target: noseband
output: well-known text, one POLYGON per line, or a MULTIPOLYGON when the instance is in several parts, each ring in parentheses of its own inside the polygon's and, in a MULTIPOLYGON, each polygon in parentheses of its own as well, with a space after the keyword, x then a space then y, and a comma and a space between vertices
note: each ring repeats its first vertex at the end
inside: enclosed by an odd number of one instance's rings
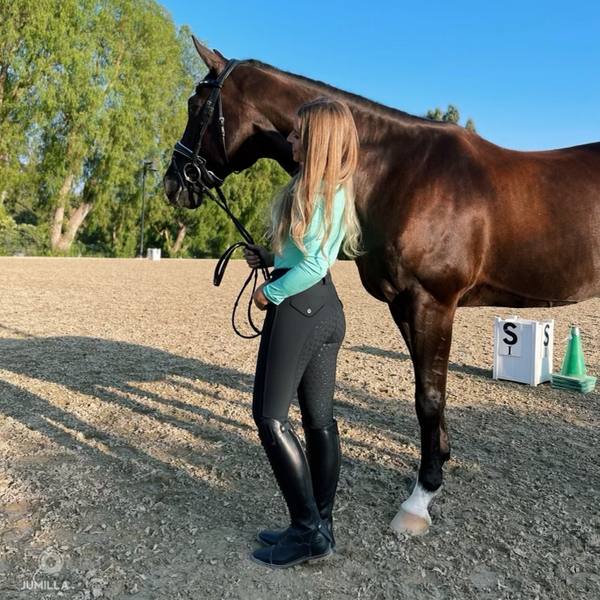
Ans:
POLYGON ((216 79, 206 79, 199 82, 198 87, 208 87, 212 88, 210 95, 201 110, 199 135, 193 152, 179 141, 175 144, 174 149, 173 161, 175 169, 179 175, 182 185, 187 187, 191 197, 193 191, 202 194, 211 188, 219 188, 224 182, 206 167, 206 159, 200 155, 203 139, 216 107, 218 107, 219 120, 221 135, 221 147, 226 165, 230 166, 226 148, 225 133, 225 120, 223 116, 221 92, 224 83, 235 67, 241 61, 231 58, 216 79), (175 158, 175 153, 182 155, 190 160, 179 170, 175 158))

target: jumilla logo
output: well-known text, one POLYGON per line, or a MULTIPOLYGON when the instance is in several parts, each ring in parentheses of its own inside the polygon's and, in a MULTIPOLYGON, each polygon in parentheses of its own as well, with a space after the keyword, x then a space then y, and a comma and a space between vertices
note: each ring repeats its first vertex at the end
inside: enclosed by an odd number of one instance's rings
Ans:
POLYGON ((35 579, 38 574, 49 575, 57 575, 62 570, 64 563, 62 556, 58 551, 52 548, 48 548, 41 553, 38 559, 38 568, 34 574, 32 580, 23 582, 22 590, 40 590, 42 591, 57 590, 57 591, 70 589, 67 581, 63 581, 61 585, 55 580, 44 579, 40 580, 35 579))
POLYGON ((39 572, 50 575, 59 573, 63 567, 63 562, 62 557, 59 552, 51 548, 48 548, 39 556, 39 572))

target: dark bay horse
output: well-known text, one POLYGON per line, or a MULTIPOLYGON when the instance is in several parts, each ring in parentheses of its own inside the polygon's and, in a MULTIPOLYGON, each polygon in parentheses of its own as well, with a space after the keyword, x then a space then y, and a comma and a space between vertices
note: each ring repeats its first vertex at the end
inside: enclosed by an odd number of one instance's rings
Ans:
POLYGON ((446 382, 454 313, 458 306, 550 307, 578 302, 600 294, 600 143, 542 152, 519 152, 500 148, 462 127, 415 117, 304 77, 287 73, 251 59, 235 63, 193 41, 210 72, 189 101, 189 121, 163 182, 170 203, 194 209, 201 204, 205 185, 210 188, 234 171, 244 170, 263 157, 274 159, 291 174, 296 167, 287 140, 297 107, 321 95, 341 99, 350 106, 359 132, 361 149, 356 177, 356 205, 362 228, 365 253, 356 260, 363 285, 372 296, 386 303, 406 343, 414 366, 416 410, 421 430, 421 462, 417 485, 390 525, 398 532, 421 533, 431 524, 427 506, 442 487, 442 466, 451 453, 444 418, 446 382), (206 113, 207 104, 219 112, 206 113))

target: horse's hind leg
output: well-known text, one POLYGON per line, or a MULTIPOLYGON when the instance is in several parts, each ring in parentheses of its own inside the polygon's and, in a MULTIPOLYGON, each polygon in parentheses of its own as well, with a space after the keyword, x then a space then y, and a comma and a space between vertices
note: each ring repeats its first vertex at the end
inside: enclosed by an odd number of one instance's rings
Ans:
POLYGON ((418 480, 409 499, 403 503, 399 512, 391 523, 391 527, 398 532, 413 534, 423 533, 430 525, 431 521, 427 508, 432 499, 440 492, 443 480, 442 465, 449 458, 450 448, 444 420, 445 397, 448 361, 451 343, 452 328, 455 306, 442 304, 421 290, 410 306, 396 312, 395 320, 408 324, 408 328, 399 326, 405 340, 408 334, 410 342, 409 347, 415 371, 415 393, 416 409, 421 431, 421 463, 418 480), (404 315, 405 321, 399 318, 404 315))

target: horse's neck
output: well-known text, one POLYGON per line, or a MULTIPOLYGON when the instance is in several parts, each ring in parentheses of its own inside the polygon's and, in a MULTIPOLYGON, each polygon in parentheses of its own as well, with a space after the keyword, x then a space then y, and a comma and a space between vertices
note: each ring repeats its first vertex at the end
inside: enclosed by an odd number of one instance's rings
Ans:
POLYGON ((278 143, 271 141, 268 158, 272 158, 289 170, 291 155, 289 145, 285 140, 293 127, 293 119, 298 106, 322 96, 334 97, 347 103, 353 114, 359 135, 361 149, 359 166, 356 178, 357 190, 363 198, 367 199, 372 193, 380 179, 384 177, 387 171, 396 170, 405 163, 408 155, 415 150, 416 131, 419 127, 418 122, 408 115, 404 118, 402 112, 394 113, 386 112, 385 108, 377 109, 377 105, 369 106, 367 101, 363 102, 344 92, 309 80, 304 80, 276 70, 256 68, 247 80, 254 99, 252 103, 268 123, 265 133, 274 134, 273 128, 281 137, 278 143))
POLYGON ((295 112, 302 104, 323 96, 333 97, 343 101, 349 106, 353 114, 361 140, 369 144, 377 143, 378 139, 387 137, 392 133, 396 136, 400 136, 406 127, 401 118, 402 113, 398 111, 396 118, 389 114, 385 114, 385 108, 379 113, 354 99, 352 94, 325 85, 315 81, 299 79, 290 74, 278 71, 257 68, 258 76, 254 75, 254 96, 261 100, 254 100, 253 104, 265 116, 281 135, 287 136, 291 130, 295 112), (267 95, 264 90, 270 90, 267 95))

